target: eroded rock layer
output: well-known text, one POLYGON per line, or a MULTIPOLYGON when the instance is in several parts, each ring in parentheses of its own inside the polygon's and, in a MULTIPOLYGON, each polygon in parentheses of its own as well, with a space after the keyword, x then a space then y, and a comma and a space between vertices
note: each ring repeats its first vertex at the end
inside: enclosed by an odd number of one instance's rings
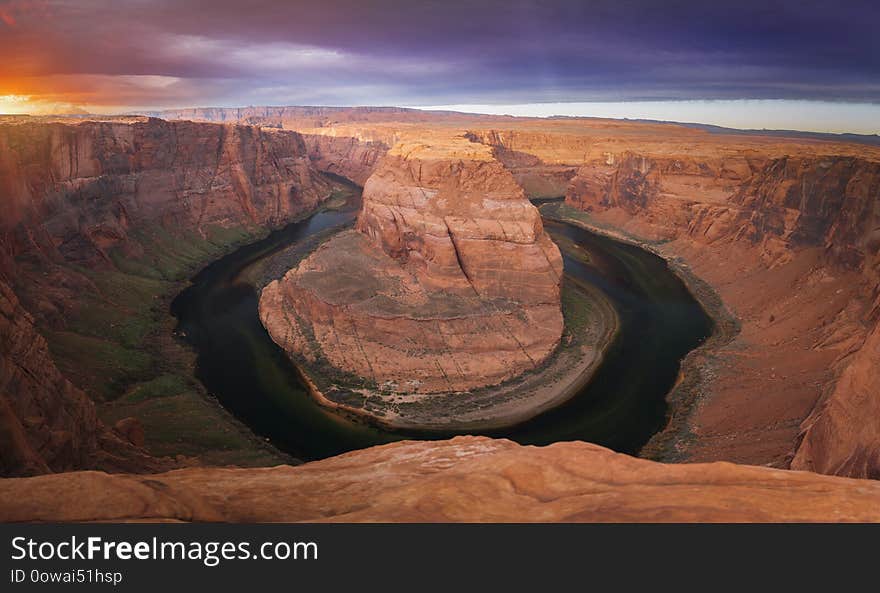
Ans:
MULTIPOLYGON (((24 257, 38 260, 40 266, 51 269, 54 264, 72 262, 90 267, 110 265, 109 251, 120 247, 134 257, 143 255, 137 232, 150 225, 205 236, 211 227, 275 226, 316 205, 327 193, 326 184, 311 167, 301 135, 244 126, 172 122, 146 118, 110 119, 105 121, 35 120, 28 118, 0 119, 0 192, 4 197, 5 214, 0 223, 6 277, 12 278, 14 261, 24 257)), ((57 278, 52 281, 56 286, 35 286, 25 299, 39 317, 64 306, 64 298, 48 299, 44 295, 57 293, 57 278)), ((23 284, 19 269, 14 279, 23 284)))
MULTIPOLYGON (((313 166, 366 182, 390 146, 438 136, 464 136, 493 148, 494 155, 532 195, 553 195, 578 169, 567 203, 588 211, 586 222, 635 237, 664 242, 650 246, 682 262, 717 290, 743 326, 737 338, 706 359, 688 432, 673 443, 681 457, 693 461, 722 459, 876 478, 878 471, 877 305, 877 147, 841 142, 708 132, 674 125, 569 118, 547 120, 441 114, 389 109, 254 108, 180 113, 175 117, 223 121, 215 125, 136 118, 84 121, 4 118, 0 127, 0 264, 2 352, 0 362, 3 472, 25 473, 74 467, 101 467, 93 453, 107 434, 76 390, 54 371, 36 327, 64 327, 80 295, 98 293, 92 279, 76 271, 114 267, 113 254, 136 260, 144 256, 144 225, 207 236, 213 226, 274 225, 316 202, 325 192, 313 166), (234 121, 272 128, 263 130, 231 125, 234 121)), ((316 299, 314 290, 277 291, 277 299, 302 299, 304 308, 322 309, 325 329, 353 319, 368 329, 402 326, 398 308, 384 326, 370 316, 383 300, 399 307, 431 301, 437 285, 449 284, 437 306, 441 312, 459 303, 487 306, 476 291, 506 290, 479 259, 476 283, 456 274, 450 255, 467 252, 418 230, 438 226, 400 217, 407 204, 378 200, 370 220, 361 221, 377 242, 349 233, 349 267, 365 288, 362 294, 316 299), (376 290, 360 266, 366 262, 400 274, 396 284, 376 290)), ((300 269, 304 284, 341 267, 329 251, 300 269)), ((383 173, 388 185, 422 187, 417 178, 433 166, 383 173)), ((824 508, 818 500, 786 500, 787 509, 824 508)), ((443 324, 412 318, 430 339, 443 324)), ((281 335, 307 352, 313 338, 281 335)), ((504 296, 490 299, 485 311, 503 312, 504 296)), ((466 328, 463 341, 478 349, 477 331, 466 328)), ((141 440, 133 423, 123 423, 132 442, 141 440)), ((419 192, 397 188, 396 195, 419 199, 419 192)), ((759 483, 758 474, 747 473, 737 479, 759 483)), ((724 493, 713 492, 706 501, 723 500, 724 493)), ((511 458, 527 459, 519 449, 510 451, 511 458)), ((338 351, 355 351, 354 341, 338 351)))
POLYGON ((635 236, 670 241, 658 248, 669 256, 684 258, 697 274, 710 282, 742 321, 742 333, 724 349, 715 379, 705 386, 709 392, 691 421, 698 439, 686 449, 692 459, 724 458, 750 462, 790 464, 796 468, 863 477, 880 477, 880 440, 875 417, 880 403, 876 374, 866 370, 879 361, 874 345, 877 321, 880 163, 874 159, 832 155, 772 157, 758 153, 697 159, 683 155, 658 155, 626 151, 620 154, 609 153, 583 166, 569 189, 566 202, 588 212, 595 223, 617 226, 635 236))
POLYGON ((817 474, 721 463, 668 465, 628 457, 587 443, 560 443, 545 447, 524 447, 506 440, 460 437, 449 441, 400 443, 367 449, 296 467, 283 466, 263 469, 194 468, 147 476, 109 475, 93 471, 0 481, 0 521, 38 521, 407 522, 733 522, 880 521, 880 484, 817 474))
MULTIPOLYGON (((112 333, 125 307, 125 292, 144 290, 144 278, 120 276, 126 284, 109 294, 107 278, 121 271, 142 270, 159 278, 179 262, 169 263, 161 247, 170 243, 206 244, 227 229, 237 229, 238 235, 276 226, 311 208, 329 194, 327 181, 312 167, 303 138, 294 132, 265 130, 248 126, 165 121, 147 118, 74 119, 0 117, 0 198, 3 210, 0 225, 0 427, 3 437, 2 473, 27 473, 88 467, 149 469, 156 466, 135 443, 143 444, 142 428, 134 421, 121 422, 122 432, 111 430, 98 421, 92 401, 60 373, 40 332, 64 332, 85 302, 104 304, 90 320, 92 334, 77 342, 92 345, 99 369, 125 366, 126 360, 99 361, 106 343, 93 338, 102 331, 112 333), (114 315, 106 320, 104 310, 114 315)), ((76 373, 82 366, 76 360, 68 366, 76 373)))
POLYGON ((456 137, 441 145, 401 143, 394 147, 365 185, 357 230, 343 233, 330 240, 286 276, 266 287, 261 298, 261 318, 275 341, 293 355, 312 363, 327 361, 332 367, 367 379, 388 391, 428 393, 464 391, 501 382, 538 366, 553 351, 561 336, 560 284, 562 269, 561 254, 543 230, 540 216, 511 176, 486 147, 456 137))

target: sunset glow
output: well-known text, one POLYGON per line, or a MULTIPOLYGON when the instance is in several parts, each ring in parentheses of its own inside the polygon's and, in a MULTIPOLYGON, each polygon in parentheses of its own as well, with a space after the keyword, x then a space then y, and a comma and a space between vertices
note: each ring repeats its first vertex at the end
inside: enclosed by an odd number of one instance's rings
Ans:
POLYGON ((30 113, 35 111, 35 106, 31 104, 28 96, 14 95, 0 95, 0 114, 21 114, 30 113))
POLYGON ((787 128, 877 133, 876 119, 851 121, 853 112, 876 114, 880 93, 878 38, 861 2, 834 4, 809 1, 779 5, 772 20, 765 19, 763 2, 746 2, 734 13, 710 3, 687 0, 675 3, 558 0, 549 11, 536 2, 412 3, 385 1, 328 0, 317 4, 255 0, 244 13, 236 0, 216 0, 208 11, 196 0, 0 0, 0 113, 122 113, 199 106, 286 105, 339 105, 482 106, 481 111, 496 112, 517 104, 532 113, 620 114, 627 117, 666 112, 676 121, 712 120, 753 128, 765 127, 767 109, 754 111, 748 100, 783 111, 787 128))

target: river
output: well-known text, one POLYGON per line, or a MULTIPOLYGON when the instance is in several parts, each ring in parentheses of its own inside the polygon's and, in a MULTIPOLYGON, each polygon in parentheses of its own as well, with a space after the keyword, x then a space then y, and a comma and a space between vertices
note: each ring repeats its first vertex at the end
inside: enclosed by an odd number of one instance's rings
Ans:
MULTIPOLYGON (((513 428, 483 433, 497 437, 505 437, 524 444, 547 444, 558 441, 579 440, 597 443, 625 453, 636 454, 650 437, 665 426, 667 413, 666 395, 674 384, 683 357, 712 334, 712 321, 663 259, 640 248, 560 222, 545 219, 545 228, 562 247, 566 282, 588 282, 603 292, 617 312, 620 323, 618 334, 589 384, 565 403, 513 428), (565 251, 572 242, 589 254, 589 264, 565 251)), ((361 448, 405 438, 445 438, 452 435, 386 431, 341 417, 318 405, 301 384, 295 367, 269 336, 258 318, 258 289, 247 273, 294 246, 329 230, 353 224, 357 206, 351 204, 346 209, 321 211, 212 262, 192 279, 192 285, 180 293, 170 307, 178 322, 177 332, 197 351, 196 376, 224 407, 276 447, 302 460, 318 459, 361 448)))

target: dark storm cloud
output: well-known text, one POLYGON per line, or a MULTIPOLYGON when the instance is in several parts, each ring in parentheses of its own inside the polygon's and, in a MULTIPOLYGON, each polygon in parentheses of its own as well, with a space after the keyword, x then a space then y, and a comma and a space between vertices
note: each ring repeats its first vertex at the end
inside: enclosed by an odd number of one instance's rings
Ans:
POLYGON ((615 1, 552 2, 491 0, 482 2, 313 0, 309 2, 160 0, 33 2, 0 2, 0 52, 6 57, 0 69, 6 79, 65 80, 74 87, 75 76, 93 87, 90 96, 114 93, 115 77, 145 76, 142 105, 148 102, 388 103, 505 102, 702 98, 785 98, 880 101, 880 41, 875 31, 880 13, 874 1, 803 2, 615 1))

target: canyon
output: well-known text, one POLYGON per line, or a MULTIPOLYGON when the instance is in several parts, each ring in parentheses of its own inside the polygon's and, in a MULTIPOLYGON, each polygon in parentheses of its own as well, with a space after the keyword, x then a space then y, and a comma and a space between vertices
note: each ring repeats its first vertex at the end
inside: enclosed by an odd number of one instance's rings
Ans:
MULTIPOLYGON (((161 405, 169 408, 170 401, 226 424, 229 432, 242 431, 205 403, 201 394, 188 392, 172 374, 153 368, 160 364, 141 352, 152 336, 158 298, 214 254, 311 209, 330 194, 330 183, 312 167, 299 134, 243 126, 173 122, 139 117, 90 120, 8 117, 0 120, 0 191, 5 203, 0 231, 0 282, 4 315, 2 395, 6 436, 16 459, 31 471, 94 467, 142 469, 173 465, 175 461, 149 461, 140 438, 127 439, 144 419, 110 418, 120 431, 101 423, 83 389, 106 407, 134 392, 132 409, 142 408, 136 389, 139 382, 148 389, 175 389, 161 405), (110 447, 119 454, 135 461, 103 462, 108 443, 121 436, 127 447, 110 447)), ((147 424, 147 438, 161 428, 147 424)), ((167 417, 156 417, 153 424, 165 423, 167 417)))
MULTIPOLYGON (((878 319, 880 148, 841 141, 711 132, 672 124, 572 118, 532 119, 370 108, 252 108, 196 110, 127 118, 3 118, 0 122, 0 194, 5 206, 0 231, 0 412, 4 475, 23 475, 91 469, 128 473, 79 472, 0 480, 0 504, 5 520, 526 520, 878 520, 876 482, 848 478, 880 478, 880 404, 875 369, 880 350, 878 319), (688 355, 671 398, 670 423, 642 452, 666 464, 632 458, 579 442, 538 448, 481 438, 391 444, 296 467, 224 469, 193 465, 277 465, 291 460, 265 447, 253 455, 247 431, 190 385, 185 400, 235 439, 236 456, 219 456, 208 434, 200 447, 185 447, 186 434, 151 442, 166 417, 144 420, 136 413, 167 398, 146 395, 165 386, 149 378, 156 366, 82 364, 76 354, 95 345, 122 344, 126 353, 155 340, 161 349, 184 349, 137 316, 212 258, 314 209, 334 192, 331 173, 364 185, 364 204, 355 229, 333 237, 264 291, 263 319, 275 341, 301 357, 320 352, 351 374, 401 385, 404 376, 420 375, 411 392, 457 391, 510 378, 553 350, 563 328, 559 304, 560 257, 526 198, 566 197, 555 216, 658 253, 676 269, 718 318, 730 318, 723 335, 688 355), (427 359, 382 355, 402 334, 425 335, 412 313, 440 293, 479 315, 454 332, 481 336, 457 343, 461 384, 447 385, 448 337, 430 346, 427 359), (356 344, 337 343, 330 329, 355 325, 375 354, 351 357, 356 344), (315 341, 291 330, 290 311, 304 312, 315 341), (515 335, 503 365, 484 344, 515 335), (526 314, 521 329, 497 331, 498 311, 507 319, 526 314), (75 486, 77 504, 63 506, 56 492, 75 486), (105 321, 99 336, 82 327, 96 316, 105 321), (356 282, 327 283, 328 269, 356 282), (392 330, 374 321, 396 310, 392 330), (165 483, 164 494, 143 480, 165 483), (501 309, 479 310, 488 300, 501 309)), ((443 325, 462 324, 449 301, 443 325)))
MULTIPOLYGON (((866 368, 875 349, 877 312, 877 172, 880 150, 876 145, 808 138, 716 131, 652 122, 565 118, 536 119, 462 114, 370 111, 363 113, 343 108, 312 112, 313 118, 267 115, 278 125, 328 139, 344 137, 386 145, 402 140, 457 134, 489 146, 532 197, 545 197, 548 192, 566 196, 566 204, 586 214, 572 214, 590 228, 640 243, 685 266, 685 273, 708 281, 741 330, 714 354, 703 357, 689 411, 673 447, 663 446, 660 457, 697 461, 725 460, 864 477, 879 475, 875 385, 866 368)), ((197 119, 211 114, 191 113, 197 119)))

